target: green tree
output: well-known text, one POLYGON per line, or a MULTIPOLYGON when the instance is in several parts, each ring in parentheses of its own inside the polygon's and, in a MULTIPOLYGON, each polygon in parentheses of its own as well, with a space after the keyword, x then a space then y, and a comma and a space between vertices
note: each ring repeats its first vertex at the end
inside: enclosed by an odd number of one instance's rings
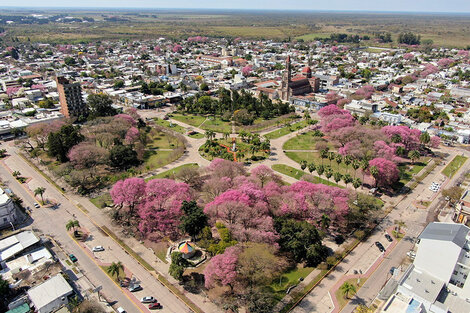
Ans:
POLYGON ((364 176, 366 171, 369 167, 369 164, 367 160, 362 160, 360 164, 360 168, 361 168, 363 175, 363 179, 362 179, 364 182, 364 176))
POLYGON ((421 157, 420 152, 416 150, 413 150, 408 153, 408 157, 411 159, 413 164, 414 164, 416 160, 417 160, 421 157))
POLYGON ((125 170, 134 166, 137 166, 140 162, 138 159, 136 151, 133 150, 131 146, 123 145, 115 145, 110 151, 109 159, 111 166, 118 169, 125 170))
POLYGON ((358 178, 354 178, 352 182, 353 184, 354 189, 357 190, 357 188, 359 188, 362 184, 361 180, 358 178))
POLYGON ((330 151, 329 153, 328 151, 328 158, 330 162, 330 167, 331 165, 331 161, 335 159, 336 156, 335 153, 330 151))
POLYGON ((310 163, 308 163, 307 168, 308 166, 308 170, 311 174, 314 170, 315 171, 316 168, 314 163, 312 162, 310 163))
POLYGON ((324 166, 321 164, 316 167, 316 171, 318 174, 318 175, 322 176, 324 172, 324 166))
POLYGON ((65 226, 67 231, 70 231, 70 229, 77 230, 75 229, 80 227, 80 224, 78 220, 69 220, 65 226))
POLYGON ((329 166, 327 169, 326 167, 325 174, 325 175, 329 181, 330 178, 333 174, 332 170, 329 166))
POLYGON ((56 158, 59 162, 63 163, 68 160, 67 155, 70 149, 77 144, 84 140, 84 136, 80 132, 80 126, 67 125, 63 125, 58 132, 52 132, 49 134, 46 146, 47 146, 49 155, 56 158))
POLYGON ((377 186, 379 172, 377 167, 375 166, 371 166, 369 169, 370 173, 374 178, 375 180, 375 184, 377 188, 377 186))
POLYGON ((87 102, 90 109, 90 117, 93 118, 117 115, 117 111, 112 107, 113 102, 108 95, 101 93, 97 94, 90 94, 87 98, 87 102))
POLYGON ((342 156, 343 155, 337 154, 335 158, 335 160, 337 164, 337 169, 339 172, 339 166, 342 162, 343 160, 342 156))
POLYGON ((353 179, 350 174, 346 174, 343 176, 343 180, 346 185, 346 186, 353 181, 353 179))
POLYGON ((342 178, 342 174, 338 172, 335 172, 333 175, 335 182, 338 183, 341 179, 342 178))
POLYGON ((198 206, 195 201, 183 201, 181 209, 184 213, 180 220, 181 222, 180 226, 181 230, 189 235, 195 240, 197 235, 208 225, 208 217, 204 214, 203 209, 198 206))
POLYGON ((304 171, 307 166, 307 161, 303 160, 300 161, 300 166, 303 172, 303 169, 304 171))
POLYGON ((35 196, 39 195, 41 196, 41 200, 42 204, 44 204, 44 200, 43 195, 46 189, 45 187, 38 187, 34 190, 34 194, 35 196))
POLYGON ((108 274, 112 277, 116 276, 116 279, 119 280, 120 275, 121 271, 124 272, 124 267, 121 261, 117 261, 119 262, 112 262, 110 266, 106 270, 108 274))
POLYGON ((342 295, 348 299, 350 294, 355 294, 356 292, 356 288, 353 284, 346 282, 340 287, 340 288, 342 295))
POLYGON ((322 149, 320 152, 320 156, 322 160, 322 166, 323 164, 323 159, 329 158, 328 157, 328 151, 326 149, 322 149))
POLYGON ((183 254, 179 252, 173 252, 171 256, 171 262, 169 270, 169 274, 174 278, 180 281, 182 280, 184 271, 186 267, 190 265, 188 261, 187 260, 183 258, 183 254))
POLYGON ((442 195, 447 198, 448 196, 449 201, 453 204, 457 203, 461 198, 464 191, 464 189, 458 186, 454 186, 447 189, 445 189, 442 191, 442 195))

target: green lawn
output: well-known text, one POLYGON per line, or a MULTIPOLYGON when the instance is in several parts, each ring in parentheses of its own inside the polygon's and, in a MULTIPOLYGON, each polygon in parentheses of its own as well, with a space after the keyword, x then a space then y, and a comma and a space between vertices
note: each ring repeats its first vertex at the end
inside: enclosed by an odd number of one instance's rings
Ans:
POLYGON ((313 136, 314 132, 310 131, 299 135, 295 137, 290 139, 284 143, 283 148, 285 150, 313 150, 315 149, 315 145, 318 141, 322 140, 321 138, 317 136, 313 136))
MULTIPOLYGON (((293 168, 293 167, 283 164, 273 164, 272 169, 278 172, 294 178, 298 180, 300 180, 304 175, 309 174, 308 172, 293 168)), ((327 180, 314 175, 311 175, 315 178, 314 183, 321 184, 343 188, 345 187, 343 187, 327 180)))
POLYGON ((299 283, 299 279, 301 278, 305 279, 313 270, 315 268, 309 267, 302 267, 298 266, 294 269, 292 269, 284 273, 279 277, 274 279, 271 284, 267 287, 270 292, 272 292, 277 299, 280 300, 285 296, 286 292, 289 287, 299 283))
POLYGON ((202 129, 207 130, 211 130, 213 131, 222 133, 227 132, 231 133, 232 128, 231 123, 231 122, 226 121, 222 121, 222 119, 218 117, 216 117, 210 116, 212 117, 208 117, 206 121, 201 126, 202 129))
MULTIPOLYGON (((335 296, 339 303, 341 309, 353 298, 353 294, 349 294, 347 299, 344 297, 342 292, 341 289, 339 289, 335 292, 335 296)), ((359 279, 359 285, 358 283, 358 279, 355 278, 345 281, 351 284, 356 288, 356 292, 360 289, 363 284, 365 283, 366 279, 364 278, 359 279)))
POLYGON ((203 116, 188 114, 183 115, 181 114, 173 114, 172 117, 174 119, 180 121, 184 123, 195 127, 199 127, 206 119, 206 118, 207 117, 203 116))
POLYGON ((149 178, 147 180, 162 178, 172 178, 173 175, 179 173, 182 169, 187 168, 197 168, 200 166, 196 163, 188 163, 163 172, 149 178))
POLYGON ((257 118, 254 122, 253 125, 241 126, 236 126, 236 131, 237 133, 241 131, 242 130, 249 132, 257 132, 262 131, 268 128, 279 125, 283 125, 286 123, 292 123, 295 118, 296 120, 295 115, 291 114, 289 114, 270 119, 266 120, 261 118, 257 118))
POLYGON ((101 209, 102 208, 106 205, 112 205, 113 202, 111 196, 109 192, 106 192, 102 194, 101 195, 94 198, 90 198, 90 200, 96 207, 101 209))
POLYGON ((305 120, 305 119, 286 127, 283 127, 279 129, 266 134, 265 137, 269 139, 276 139, 286 135, 299 129, 301 129, 307 126, 308 125, 307 120, 305 120))
POLYGON ((187 135, 190 137, 196 139, 200 139, 205 137, 205 135, 201 133, 197 132, 194 133, 190 135, 187 135))
POLYGON ((168 128, 180 133, 184 134, 186 133, 186 129, 183 127, 177 124, 171 123, 171 127, 169 121, 161 119, 155 119, 155 123, 166 128, 168 128))
POLYGON ((455 174, 466 161, 467 159, 467 157, 461 155, 457 155, 442 171, 443 172, 441 173, 450 178, 454 176, 455 174))
POLYGON ((176 137, 168 135, 163 132, 154 131, 156 132, 151 132, 148 134, 148 138, 150 142, 151 143, 147 144, 146 149, 173 149, 180 144, 181 144, 176 137))
POLYGON ((407 184, 413 177, 413 175, 415 175, 421 171, 427 164, 429 162, 430 158, 422 158, 421 162, 418 162, 413 165, 414 164, 407 164, 405 163, 399 164, 398 169, 399 167, 400 173, 400 183, 407 184))

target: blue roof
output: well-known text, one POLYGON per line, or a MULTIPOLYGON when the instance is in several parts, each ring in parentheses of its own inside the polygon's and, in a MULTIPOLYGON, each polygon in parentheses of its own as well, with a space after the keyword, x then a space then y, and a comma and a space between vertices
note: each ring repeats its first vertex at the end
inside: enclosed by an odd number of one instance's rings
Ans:
POLYGON ((30 312, 30 308, 28 304, 26 303, 23 304, 13 309, 6 312, 7 313, 25 313, 30 312))

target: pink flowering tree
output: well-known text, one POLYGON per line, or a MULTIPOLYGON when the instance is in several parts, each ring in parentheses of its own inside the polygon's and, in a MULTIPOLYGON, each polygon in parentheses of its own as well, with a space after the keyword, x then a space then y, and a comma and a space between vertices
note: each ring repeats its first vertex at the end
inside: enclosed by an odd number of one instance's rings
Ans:
POLYGON ((354 94, 365 99, 370 99, 373 94, 375 91, 374 87, 370 85, 365 85, 357 90, 354 94))
POLYGON ((351 114, 346 110, 344 110, 337 107, 336 105, 332 104, 322 108, 318 111, 318 115, 322 118, 327 117, 325 116, 344 114, 351 114))
POLYGON ((234 162, 219 158, 215 158, 210 164, 207 169, 208 173, 213 177, 227 177, 231 179, 241 175, 245 176, 247 174, 245 169, 242 163, 234 162))
POLYGON ((405 53, 403 56, 404 59, 407 60, 412 60, 414 57, 415 56, 411 53, 405 53))
POLYGON ((205 287, 209 289, 215 287, 216 285, 229 286, 233 292, 233 286, 236 280, 237 276, 237 268, 238 258, 241 251, 238 247, 228 247, 223 254, 216 255, 210 260, 208 264, 204 270, 205 282, 205 287))
POLYGON ((449 58, 443 58, 439 60, 438 61, 437 63, 439 67, 443 68, 447 67, 455 61, 449 58))
POLYGON ((131 127, 127 132, 125 138, 125 142, 130 145, 135 143, 139 138, 139 130, 135 127, 131 127))
POLYGON ((161 51, 161 47, 159 46, 155 46, 153 50, 154 50, 155 53, 160 53, 161 51))
POLYGON ((467 50, 459 50, 457 54, 459 56, 464 57, 468 57, 469 55, 469 51, 467 50))
POLYGON ((420 76, 423 78, 427 77, 427 76, 438 72, 440 70, 437 67, 431 64, 426 64, 423 70, 422 72, 421 70, 420 76))
POLYGON ((104 164, 107 160, 108 156, 108 152, 107 150, 92 143, 88 142, 82 142, 72 147, 69 151, 67 155, 68 158, 72 164, 76 169, 94 169, 98 164, 104 164))
POLYGON ((180 53, 182 50, 182 46, 178 44, 177 44, 173 46, 172 51, 175 53, 180 53))
POLYGON ((430 142, 430 146, 433 148, 438 148, 441 140, 440 137, 436 136, 432 136, 434 137, 431 137, 430 142))
POLYGON ((137 123, 135 119, 129 114, 119 114, 114 116, 114 119, 119 119, 123 122, 129 125, 130 126, 136 126, 137 123))
POLYGON ((331 50, 333 53, 337 53, 339 50, 340 49, 336 46, 332 46, 331 49, 331 50))
POLYGON ((410 150, 417 149, 420 144, 420 138, 421 132, 416 129, 411 129, 406 126, 385 126, 380 130, 385 134, 386 134, 389 139, 398 143, 403 143, 406 150, 410 150))
POLYGON ((127 179, 118 181, 115 184, 110 191, 110 192, 114 205, 128 210, 128 216, 133 217, 136 209, 140 203, 144 200, 146 184, 143 178, 129 178, 127 179))
POLYGON ((147 182, 145 191, 146 197, 139 207, 138 213, 140 218, 139 229, 142 234, 147 235, 151 235, 157 237, 160 235, 168 235, 173 237, 178 234, 178 226, 180 222, 180 218, 182 214, 181 207, 183 201, 190 201, 191 195, 189 186, 185 183, 178 183, 172 180, 166 179, 154 179, 147 182))
POLYGON ((251 74, 252 70, 251 66, 246 66, 242 68, 242 72, 243 76, 247 77, 248 76, 251 74))
POLYGON ((279 176, 275 174, 273 170, 265 165, 259 165, 251 171, 251 176, 254 180, 254 181, 258 182, 262 189, 268 182, 273 181, 278 183, 282 182, 279 176))
POLYGON ((371 173, 374 177, 378 186, 388 187, 394 184, 399 178, 399 171, 397 165, 393 162, 389 160, 382 158, 375 158, 369 162, 369 169, 373 167, 377 169, 377 173, 371 173))

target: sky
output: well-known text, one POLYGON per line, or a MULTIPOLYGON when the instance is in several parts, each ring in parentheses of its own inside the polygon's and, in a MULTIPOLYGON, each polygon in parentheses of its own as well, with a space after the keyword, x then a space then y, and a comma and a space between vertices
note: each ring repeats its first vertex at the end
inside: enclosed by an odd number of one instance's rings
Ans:
POLYGON ((253 9, 276 10, 319 10, 352 11, 382 11, 405 12, 443 12, 466 13, 470 13, 470 0, 359 0, 243 0, 171 0, 130 0, 43 0, 39 1, 35 0, 0 0, 0 6, 29 7, 62 7, 89 8, 94 7, 103 8, 107 7, 112 8, 197 8, 202 9, 206 8, 227 9, 253 9))

